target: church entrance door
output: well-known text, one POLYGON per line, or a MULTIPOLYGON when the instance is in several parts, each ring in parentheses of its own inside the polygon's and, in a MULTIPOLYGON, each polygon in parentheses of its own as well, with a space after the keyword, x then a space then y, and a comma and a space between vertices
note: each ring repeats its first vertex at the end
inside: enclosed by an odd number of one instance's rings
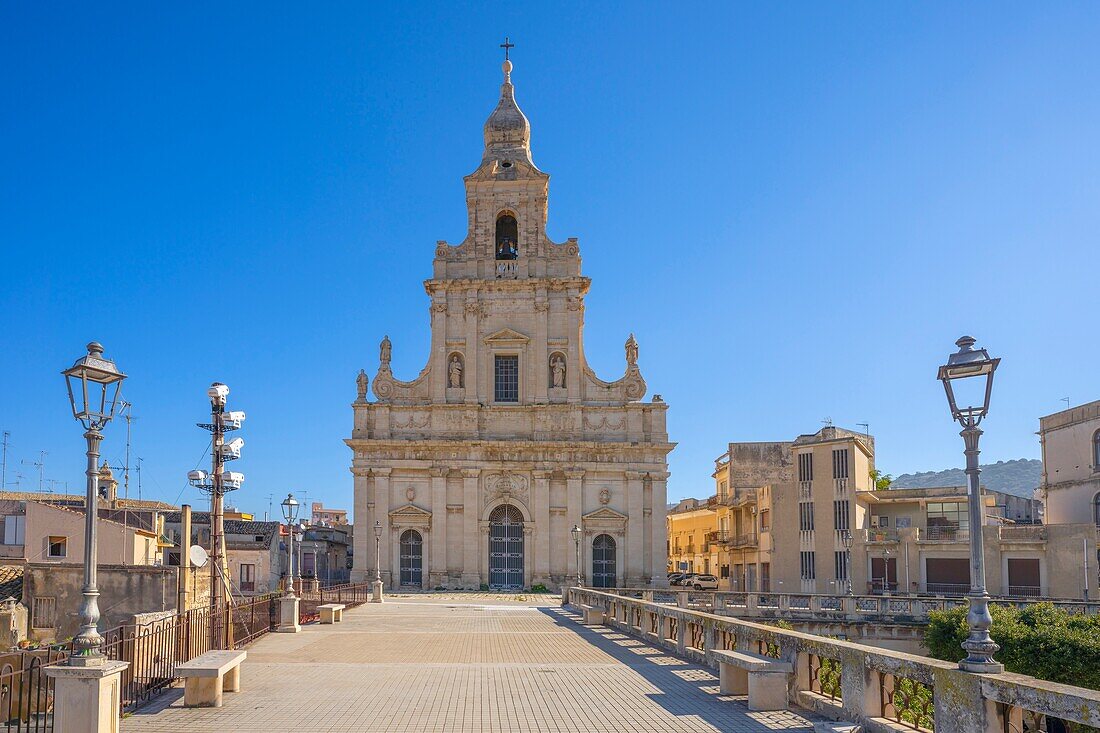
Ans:
POLYGON ((400 537, 400 585, 422 587, 422 552, 423 546, 421 534, 414 530, 406 530, 400 537))
POLYGON ((519 509, 511 505, 501 505, 490 514, 489 551, 489 587, 513 589, 522 588, 524 583, 524 545, 523 518, 519 509))
POLYGON ((616 542, 610 535, 602 534, 595 538, 592 547, 592 572, 593 586, 599 588, 611 588, 616 586, 616 542))

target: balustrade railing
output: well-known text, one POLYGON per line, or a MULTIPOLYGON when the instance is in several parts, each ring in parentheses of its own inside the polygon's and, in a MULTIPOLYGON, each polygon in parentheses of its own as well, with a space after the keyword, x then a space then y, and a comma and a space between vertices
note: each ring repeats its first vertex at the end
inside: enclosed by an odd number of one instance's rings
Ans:
MULTIPOLYGON (((705 591, 675 587, 667 589, 639 588, 615 588, 606 590, 618 595, 719 614, 761 619, 782 618, 794 620, 869 621, 904 623, 921 623, 927 621, 929 612, 967 606, 969 586, 961 584, 927 584, 929 595, 868 595, 781 593, 757 591, 705 591)), ((1045 599, 1034 594, 1037 589, 1029 586, 1009 586, 1009 596, 994 597, 994 603, 1022 608, 1041 602, 1047 602, 1071 614, 1100 615, 1100 601, 1045 599)))
MULTIPOLYGON (((975 674, 962 671, 954 663, 798 632, 684 607, 666 605, 626 595, 653 591, 630 590, 620 593, 570 587, 564 596, 567 602, 606 608, 608 625, 625 634, 637 636, 693 662, 716 669, 713 649, 734 649, 765 654, 791 663, 795 672, 787 690, 791 703, 831 718, 861 723, 866 731, 877 733, 905 728, 951 733, 1024 731, 1022 720, 1057 719, 1100 728, 1100 692, 1048 682, 1017 674, 975 674)), ((899 599, 871 597, 866 599, 879 605, 899 599)))

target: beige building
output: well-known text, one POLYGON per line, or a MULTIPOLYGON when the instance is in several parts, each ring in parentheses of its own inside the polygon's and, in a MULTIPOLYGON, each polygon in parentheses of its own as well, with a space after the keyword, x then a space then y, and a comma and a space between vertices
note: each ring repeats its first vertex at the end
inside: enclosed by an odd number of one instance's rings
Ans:
MULTIPOLYGON (((859 492, 858 503, 866 507, 864 524, 856 538, 856 551, 870 571, 865 590, 956 595, 970 591, 970 532, 966 486, 859 492)), ((1034 597, 1081 598, 1085 587, 1084 558, 1095 551, 1096 531, 1089 524, 1016 524, 1003 515, 1005 495, 982 489, 984 523, 981 529, 986 567, 986 586, 991 595, 1034 597)))
POLYGON ((1047 523, 1089 522, 1100 528, 1100 399, 1041 418, 1039 435, 1042 450, 1043 470, 1040 489, 1044 499, 1047 523))
POLYGON ((391 340, 382 339, 378 369, 371 385, 375 401, 367 402, 367 376, 360 373, 352 434, 346 442, 353 453, 355 520, 363 530, 354 533, 354 581, 370 577, 375 561, 373 526, 376 520, 384 527, 379 562, 386 586, 447 587, 558 587, 577 573, 571 527, 581 527, 581 570, 592 584, 642 585, 665 582, 667 454, 672 450, 665 427, 667 406, 658 395, 643 403, 647 388, 638 361, 640 348, 632 335, 626 342, 623 376, 608 382, 598 377, 586 361, 583 339, 584 301, 591 281, 582 275, 578 241, 552 242, 546 234, 548 178, 531 159, 529 122, 515 102, 510 62, 505 62, 500 99, 484 126, 485 147, 479 167, 465 179, 468 231, 461 244, 436 243, 431 277, 423 283, 429 298, 431 337, 428 362, 413 380, 400 380, 391 372, 391 340))
MULTIPOLYGON (((905 592, 956 595, 969 591, 969 522, 965 486, 873 491, 874 439, 870 436, 831 426, 789 442, 730 443, 727 452, 716 460, 715 496, 701 505, 697 523, 709 522, 710 529, 694 528, 703 534, 706 559, 692 558, 695 565, 706 564, 718 576, 722 589, 815 593, 846 593, 850 573, 853 593, 905 592), (846 531, 853 536, 850 556, 843 543, 846 531)), ((1035 501, 983 489, 983 533, 989 593, 999 595, 1081 598, 1089 578, 1084 568, 1096 551, 1096 531, 1091 523, 1035 524, 1035 501)))
POLYGON ((716 572, 717 565, 712 540, 717 520, 716 512, 717 504, 715 496, 707 500, 685 499, 669 510, 667 517, 668 535, 668 572, 682 572, 709 573, 716 572))
POLYGON ((316 525, 324 524, 329 526, 344 525, 348 525, 348 514, 347 510, 341 509, 325 508, 321 502, 313 502, 311 506, 311 524, 316 525))

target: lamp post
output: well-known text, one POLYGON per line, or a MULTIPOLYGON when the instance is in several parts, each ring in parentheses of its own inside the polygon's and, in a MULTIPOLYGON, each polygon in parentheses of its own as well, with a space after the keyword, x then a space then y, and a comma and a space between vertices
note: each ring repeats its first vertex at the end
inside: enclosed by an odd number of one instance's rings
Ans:
POLYGON ((295 597, 295 557, 294 552, 295 526, 300 508, 300 504, 294 497, 292 493, 288 493, 287 497, 281 503, 283 517, 287 524, 288 534, 288 558, 287 591, 285 595, 289 598, 295 597))
POLYGON ((576 587, 583 587, 583 577, 580 556, 580 544, 581 528, 575 524, 570 531, 575 543, 576 563, 576 587))
POLYGON ((976 339, 964 335, 956 341, 959 351, 949 356, 947 364, 938 368, 938 379, 943 383, 953 419, 961 424, 968 481, 968 493, 971 587, 967 617, 969 635, 962 645, 968 656, 958 664, 962 670, 979 673, 1000 673, 1005 668, 992 657, 1000 648, 989 635, 992 621, 988 606, 989 596, 986 590, 982 527, 982 511, 979 478, 979 441, 983 431, 978 427, 988 412, 994 373, 1001 359, 990 357, 985 349, 973 349, 976 339))
POLYGON ((376 520, 373 527, 375 536, 375 560, 374 579, 371 585, 371 602, 379 603, 383 602, 382 589, 382 583, 380 571, 380 541, 383 530, 380 520, 376 520))
POLYGON ((284 633, 296 633, 301 631, 299 608, 301 603, 295 591, 295 574, 296 570, 294 546, 296 524, 301 505, 295 498, 291 492, 280 504, 283 517, 286 522, 288 533, 288 569, 286 583, 286 592, 279 602, 280 608, 279 624, 276 631, 284 633))
POLYGON ((73 416, 85 428, 86 452, 86 488, 84 558, 84 581, 80 611, 80 630, 73 642, 74 652, 69 658, 69 665, 80 667, 103 666, 107 659, 99 649, 103 640, 97 629, 99 617, 97 577, 98 461, 103 428, 113 419, 121 385, 126 376, 117 369, 113 361, 104 357, 102 344, 92 342, 87 345, 88 354, 78 359, 72 367, 62 372, 66 380, 73 416))
POLYGON ((842 540, 845 551, 845 570, 846 592, 849 597, 853 595, 852 575, 851 551, 853 544, 853 536, 850 530, 845 530, 842 536, 842 540))
POLYGON ((82 600, 79 611, 81 628, 73 641, 73 651, 66 663, 44 666, 42 671, 54 683, 53 730, 62 731, 118 730, 122 683, 121 674, 129 667, 129 662, 108 659, 100 649, 103 639, 97 628, 99 617, 97 574, 97 537, 99 468, 97 464, 103 429, 114 416, 116 405, 120 405, 119 390, 125 377, 110 359, 104 358, 102 345, 93 341, 87 345, 88 353, 64 371, 73 417, 83 425, 86 444, 86 494, 82 600))

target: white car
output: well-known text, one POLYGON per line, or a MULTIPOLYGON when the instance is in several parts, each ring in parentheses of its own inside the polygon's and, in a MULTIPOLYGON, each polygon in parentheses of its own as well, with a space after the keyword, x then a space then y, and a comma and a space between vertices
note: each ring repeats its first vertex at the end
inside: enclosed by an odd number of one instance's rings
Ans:
POLYGON ((707 574, 699 574, 690 579, 690 586, 697 590, 716 590, 718 587, 718 580, 716 576, 707 574))

